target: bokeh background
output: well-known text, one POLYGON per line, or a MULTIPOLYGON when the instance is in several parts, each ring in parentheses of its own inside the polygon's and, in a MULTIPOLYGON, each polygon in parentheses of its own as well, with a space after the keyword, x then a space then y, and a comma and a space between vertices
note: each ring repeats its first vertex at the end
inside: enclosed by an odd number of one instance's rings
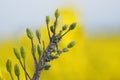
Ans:
MULTIPOLYGON (((73 22, 78 22, 77 26, 75 30, 68 34, 64 38, 60 43, 60 48, 64 47, 72 40, 76 40, 77 43, 75 47, 74 47, 68 52, 61 55, 59 59, 56 60, 51 62, 52 66, 50 70, 48 71, 43 71, 41 76, 41 80, 96 80, 120 80, 120 8, 119 10, 120 4, 119 6, 120 2, 119 0, 58 0, 49 0, 51 1, 45 0, 0 0, 0 80, 10 80, 10 76, 6 70, 5 64, 7 59, 10 58, 12 59, 13 65, 18 62, 13 53, 13 47, 14 47, 20 48, 20 46, 24 45, 26 49, 27 55, 26 54, 27 60, 27 69, 31 76, 32 76, 34 70, 33 66, 34 66, 32 58, 30 51, 30 42, 26 35, 25 31, 27 27, 31 28, 34 32, 37 28, 38 29, 40 30, 42 35, 42 39, 45 40, 46 46, 48 43, 48 36, 46 33, 45 18, 46 14, 51 16, 51 24, 53 24, 54 16, 54 11, 58 8, 60 9, 61 15, 59 21, 59 27, 66 23, 70 25, 73 22)), ((21 80, 25 80, 23 72, 21 68, 21 80)), ((37 41, 35 38, 35 42, 37 45, 37 41)), ((17 79, 14 74, 15 80, 17 79)))

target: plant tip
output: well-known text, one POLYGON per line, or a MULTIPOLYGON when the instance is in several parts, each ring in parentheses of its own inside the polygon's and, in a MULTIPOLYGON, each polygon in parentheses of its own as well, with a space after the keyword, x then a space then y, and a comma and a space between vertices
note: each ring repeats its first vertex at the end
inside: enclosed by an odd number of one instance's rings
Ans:
POLYGON ((69 30, 73 30, 76 26, 77 22, 76 24, 75 22, 70 25, 69 30))
POLYGON ((60 13, 58 9, 57 8, 55 12, 55 16, 57 19, 60 15, 60 13))
POLYGON ((28 28, 27 27, 26 31, 28 38, 33 39, 33 32, 28 28))

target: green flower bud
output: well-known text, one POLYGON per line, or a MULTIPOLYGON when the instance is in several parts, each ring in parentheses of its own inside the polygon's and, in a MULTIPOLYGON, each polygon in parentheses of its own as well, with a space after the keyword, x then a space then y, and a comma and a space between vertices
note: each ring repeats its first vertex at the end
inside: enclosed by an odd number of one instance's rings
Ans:
POLYGON ((50 26, 50 29, 53 34, 54 31, 54 27, 52 26, 50 26))
POLYGON ((26 51, 25 53, 25 48, 23 46, 20 48, 21 56, 24 60, 25 59, 26 51))
POLYGON ((9 58, 6 63, 6 68, 9 73, 11 73, 12 69, 12 62, 9 58))
POLYGON ((68 25, 65 24, 62 28, 63 31, 66 30, 68 25))
POLYGON ((71 48, 77 43, 75 41, 71 41, 68 45, 67 48, 71 48))
POLYGON ((50 60, 53 60, 58 58, 60 56, 58 54, 54 55, 55 54, 50 54, 49 57, 50 60))
POLYGON ((70 50, 67 48, 63 48, 63 52, 68 52, 70 50))
POLYGON ((39 43, 37 46, 38 55, 41 56, 43 51, 42 48, 42 47, 39 43))
POLYGON ((21 76, 20 75, 20 70, 18 64, 15 64, 14 68, 14 72, 17 77, 21 76))
POLYGON ((62 50, 57 50, 57 55, 60 55, 62 52, 62 50))
POLYGON ((16 57, 16 58, 20 60, 20 56, 19 52, 17 48, 13 48, 14 53, 16 57))
POLYGON ((28 28, 27 27, 26 31, 28 38, 33 39, 33 32, 28 28))
POLYGON ((57 19, 60 15, 60 13, 58 9, 57 8, 55 12, 55 16, 57 19))
POLYGON ((54 59, 55 59, 59 58, 59 55, 54 55, 54 59))
POLYGON ((38 31, 40 30, 36 30, 36 35, 38 39, 39 41, 41 37, 41 36, 40 32, 38 31))
POLYGON ((48 63, 45 63, 44 69, 46 70, 50 70, 48 69, 52 66, 48 63))
POLYGON ((49 24, 50 20, 50 17, 48 16, 46 16, 46 24, 49 24))
POLYGON ((72 23, 69 28, 69 30, 72 30, 76 27, 76 23, 72 23))
POLYGON ((63 31, 61 29, 58 34, 58 36, 61 36, 63 31))

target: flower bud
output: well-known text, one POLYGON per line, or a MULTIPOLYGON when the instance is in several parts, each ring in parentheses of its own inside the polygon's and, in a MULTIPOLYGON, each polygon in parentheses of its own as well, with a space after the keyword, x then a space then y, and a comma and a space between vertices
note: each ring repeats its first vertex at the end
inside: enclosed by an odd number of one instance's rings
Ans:
POLYGON ((50 70, 48 69, 52 66, 48 63, 45 63, 44 69, 46 70, 50 70))
POLYGON ((26 31, 28 38, 32 39, 33 37, 33 32, 28 28, 27 27, 26 31))
POLYGON ((25 48, 23 46, 20 48, 21 56, 24 60, 25 59, 26 51, 25 53, 25 48))
POLYGON ((54 55, 55 54, 50 54, 49 57, 50 60, 53 60, 58 58, 60 56, 58 54, 54 55))
POLYGON ((68 25, 65 24, 62 28, 63 31, 66 30, 68 25))
POLYGON ((51 25, 50 29, 53 34, 54 31, 54 27, 52 26, 51 25))
POLYGON ((57 8, 55 12, 55 16, 57 19, 60 15, 60 13, 58 9, 57 8))
POLYGON ((11 73, 12 67, 12 62, 9 58, 6 63, 6 68, 9 73, 11 73))
POLYGON ((19 52, 17 48, 13 48, 14 53, 16 57, 16 58, 20 60, 20 56, 19 52))
POLYGON ((48 16, 46 16, 46 24, 49 24, 50 20, 50 17, 48 16))
POLYGON ((71 48, 77 43, 75 41, 71 41, 68 45, 67 48, 71 48))
POLYGON ((69 28, 69 30, 72 30, 76 27, 76 23, 72 23, 69 28))
POLYGON ((70 50, 67 48, 63 48, 63 52, 68 52, 70 50))
POLYGON ((40 32, 38 31, 40 30, 36 30, 36 35, 38 39, 39 41, 41 37, 41 36, 40 32))
POLYGON ((21 76, 20 75, 20 70, 18 64, 15 64, 14 68, 14 72, 17 77, 21 76))
POLYGON ((38 55, 41 56, 43 51, 42 52, 42 47, 39 43, 37 46, 38 55))
POLYGON ((58 36, 61 36, 63 31, 61 29, 58 34, 58 36))
POLYGON ((55 59, 59 58, 59 55, 54 55, 54 59, 55 59))
POLYGON ((57 50, 57 53, 60 55, 62 52, 62 50, 57 50))

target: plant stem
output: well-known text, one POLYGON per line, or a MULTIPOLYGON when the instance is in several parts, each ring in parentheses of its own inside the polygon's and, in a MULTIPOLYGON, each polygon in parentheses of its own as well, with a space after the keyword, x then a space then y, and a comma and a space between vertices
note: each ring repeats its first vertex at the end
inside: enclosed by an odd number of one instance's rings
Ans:
POLYGON ((38 66, 37 61, 35 54, 34 47, 33 39, 31 39, 32 49, 32 53, 35 65, 36 68, 37 64, 38 66))
POLYGON ((56 30, 58 18, 57 17, 54 23, 54 34, 56 34, 56 30))
POLYGON ((54 46, 55 48, 56 46, 59 41, 59 40, 57 40, 58 42, 55 43, 56 38, 57 37, 53 35, 50 42, 48 46, 44 51, 38 63, 39 67, 38 65, 36 70, 37 71, 35 71, 33 76, 31 80, 39 80, 41 72, 44 68, 46 61, 47 56, 52 53, 53 49, 54 48, 50 48, 54 46))
MULTIPOLYGON (((25 59, 23 59, 24 67, 26 69, 25 59)), ((24 70, 26 80, 28 80, 26 72, 24 70)))
POLYGON ((24 65, 23 65, 21 60, 19 60, 20 64, 23 69, 30 80, 31 80, 31 78, 25 68, 24 65))
POLYGON ((14 80, 11 72, 10 71, 11 80, 14 80))
POLYGON ((19 75, 18 78, 17 76, 18 80, 20 80, 20 79, 19 75))
POLYGON ((48 63, 49 59, 49 55, 55 50, 56 52, 56 47, 58 51, 58 45, 57 45, 62 37, 67 33, 68 33, 69 29, 66 33, 64 33, 61 38, 61 36, 57 36, 56 33, 56 28, 58 19, 57 17, 54 23, 54 28, 53 35, 50 37, 48 24, 47 27, 48 33, 50 40, 50 41, 46 49, 45 50, 45 45, 43 40, 43 53, 40 59, 39 60, 38 65, 36 65, 36 69, 33 76, 31 80, 40 80, 40 76, 41 72, 44 68, 47 61, 48 63))
POLYGON ((61 38, 69 32, 71 30, 68 29, 62 36, 61 34, 61 38))
POLYGON ((47 29, 49 37, 49 41, 51 38, 49 29, 49 25, 47 23, 47 29))
POLYGON ((57 36, 56 35, 56 29, 57 21, 57 17, 54 24, 54 32, 50 40, 48 47, 45 49, 44 40, 43 43, 43 53, 38 63, 38 67, 36 64, 36 69, 33 76, 31 80, 39 80, 40 78, 41 71, 43 70, 46 62, 47 57, 49 56, 57 45, 60 40, 60 38, 59 40, 57 36), (53 47, 54 47, 54 48, 53 49, 53 47))

